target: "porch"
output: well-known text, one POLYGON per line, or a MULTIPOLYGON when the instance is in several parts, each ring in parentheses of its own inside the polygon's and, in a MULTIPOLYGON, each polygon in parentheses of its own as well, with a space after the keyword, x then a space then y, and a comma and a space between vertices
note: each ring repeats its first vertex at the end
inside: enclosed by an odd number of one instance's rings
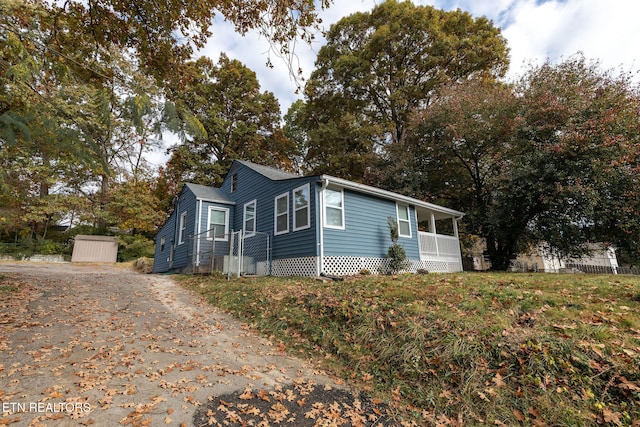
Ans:
POLYGON ((452 236, 442 235, 426 232, 418 231, 418 237, 420 252, 420 261, 439 261, 456 262, 460 264, 460 270, 462 270, 462 262, 460 246, 458 237, 452 236))
POLYGON ((421 262, 429 262, 446 263, 449 267, 449 271, 462 271, 462 262, 457 223, 457 217, 426 209, 416 209, 416 213, 418 226, 418 239, 421 262))

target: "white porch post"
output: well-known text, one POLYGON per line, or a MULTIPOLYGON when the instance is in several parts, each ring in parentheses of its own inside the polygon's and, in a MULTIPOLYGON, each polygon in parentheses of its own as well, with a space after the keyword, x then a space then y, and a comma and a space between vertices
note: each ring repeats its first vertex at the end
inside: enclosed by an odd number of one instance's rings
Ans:
POLYGON ((430 231, 433 233, 435 242, 436 255, 439 256, 439 251, 436 226, 435 216, 433 212, 431 212, 430 215, 430 231))
POLYGON ((453 228, 454 236, 457 238, 459 238, 458 230, 457 221, 456 217, 453 217, 452 220, 453 224, 453 228))

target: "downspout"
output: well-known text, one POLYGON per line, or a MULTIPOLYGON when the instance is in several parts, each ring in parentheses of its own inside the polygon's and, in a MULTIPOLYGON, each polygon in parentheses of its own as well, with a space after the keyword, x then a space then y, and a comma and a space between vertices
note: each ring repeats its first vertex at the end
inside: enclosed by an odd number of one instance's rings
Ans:
POLYGON ((321 186, 319 193, 319 225, 320 229, 319 238, 319 252, 318 273, 318 277, 323 273, 324 265, 324 191, 327 187, 330 181, 326 178, 322 178, 320 182, 321 186))
POLYGON ((201 228, 202 204, 202 200, 198 199, 197 202, 197 216, 196 223, 194 227, 194 233, 196 237, 196 266, 200 266, 200 244, 201 246, 200 239, 201 228))
POLYGON ((179 208, 180 204, 180 200, 178 196, 176 196, 175 201, 175 207, 174 211, 176 215, 175 214, 174 234, 172 244, 172 251, 170 256, 169 271, 173 268, 175 253, 177 247, 178 225, 178 219, 180 215, 179 208))

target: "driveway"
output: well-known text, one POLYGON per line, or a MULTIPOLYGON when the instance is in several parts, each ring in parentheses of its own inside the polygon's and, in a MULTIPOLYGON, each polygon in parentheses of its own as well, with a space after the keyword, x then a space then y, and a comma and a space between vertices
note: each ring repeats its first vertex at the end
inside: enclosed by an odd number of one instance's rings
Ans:
MULTIPOLYGON (((199 419, 198 425, 218 425, 220 418, 215 416, 216 399, 228 395, 262 398, 262 403, 277 403, 267 396, 275 390, 304 390, 310 385, 342 393, 340 384, 302 361, 285 355, 277 346, 260 337, 237 321, 200 301, 186 290, 176 285, 169 276, 145 275, 112 265, 55 264, 16 262, 0 262, 0 284, 15 290, 0 300, 0 425, 23 426, 68 426, 161 425, 190 426, 199 419)), ((290 417, 288 425, 298 425, 290 417)), ((232 404, 224 401, 223 410, 232 404)))

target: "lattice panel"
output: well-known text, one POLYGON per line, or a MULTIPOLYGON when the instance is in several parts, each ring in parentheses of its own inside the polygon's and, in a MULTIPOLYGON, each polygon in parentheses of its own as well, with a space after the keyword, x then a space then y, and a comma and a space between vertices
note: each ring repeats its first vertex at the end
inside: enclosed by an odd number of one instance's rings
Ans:
POLYGON ((277 259, 272 261, 272 275, 277 276, 317 276, 317 257, 299 257, 301 258, 277 259))
MULTIPOLYGON (((332 275, 343 276, 356 274, 365 269, 369 271, 373 274, 377 274, 387 270, 388 263, 388 259, 382 258, 356 257, 340 256, 330 256, 324 258, 323 267, 324 273, 332 275)), ((437 260, 410 260, 406 272, 410 272, 415 273, 417 270, 422 269, 432 272, 455 272, 462 271, 461 263, 455 261, 437 260)))
POLYGON ((360 257, 338 256, 329 256, 324 258, 323 267, 324 273, 331 275, 344 276, 357 274, 361 271, 366 269, 373 274, 378 274, 382 269, 382 271, 386 270, 388 260, 382 258, 360 257))
POLYGON ((422 260, 418 261, 412 261, 410 267, 407 271, 415 272, 419 269, 423 269, 432 272, 444 273, 451 272, 457 272, 462 271, 462 266, 460 262, 452 261, 426 260, 422 260))

